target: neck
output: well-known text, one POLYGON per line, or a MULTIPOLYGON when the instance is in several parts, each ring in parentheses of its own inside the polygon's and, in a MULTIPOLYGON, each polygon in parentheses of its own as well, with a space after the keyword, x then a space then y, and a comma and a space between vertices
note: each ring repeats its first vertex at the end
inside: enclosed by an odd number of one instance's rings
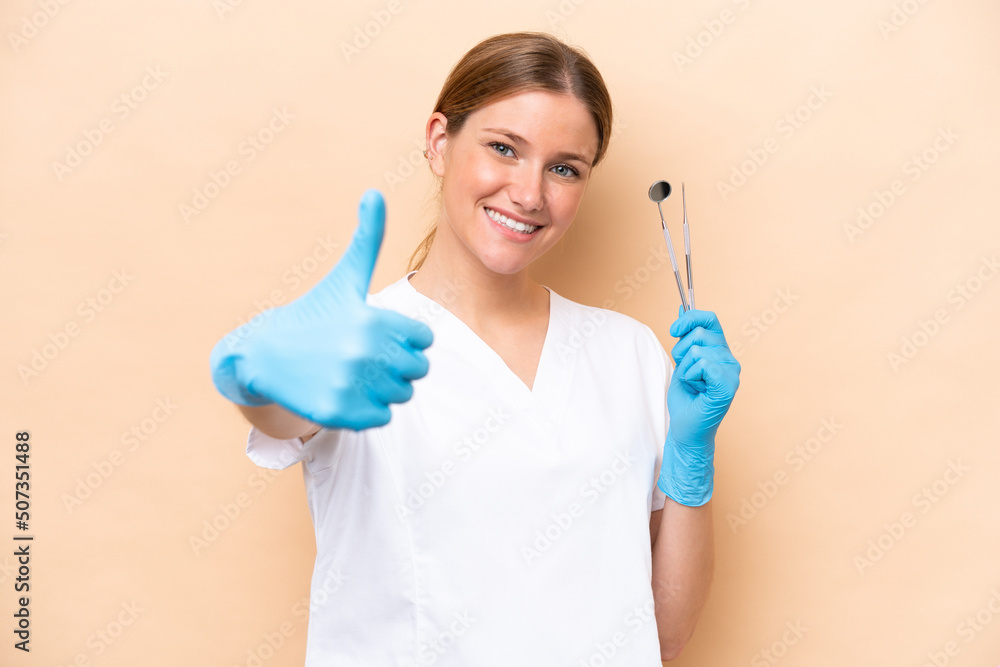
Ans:
POLYGON ((548 313, 549 295, 547 290, 529 277, 526 267, 513 274, 500 274, 486 267, 461 244, 465 252, 451 251, 446 247, 449 239, 437 234, 420 269, 410 279, 411 285, 419 292, 435 301, 477 330, 490 330, 518 324, 526 319, 548 313))

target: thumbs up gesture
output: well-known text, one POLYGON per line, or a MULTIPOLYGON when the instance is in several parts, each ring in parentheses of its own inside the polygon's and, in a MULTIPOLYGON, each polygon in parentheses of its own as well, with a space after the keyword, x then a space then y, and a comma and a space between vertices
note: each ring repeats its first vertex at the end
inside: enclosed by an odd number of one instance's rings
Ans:
POLYGON ((359 222, 349 246, 335 267, 307 293, 290 303, 261 313, 261 323, 251 331, 248 325, 233 331, 215 345, 210 358, 213 381, 222 395, 241 405, 276 404, 323 427, 359 430, 384 425, 390 421, 389 403, 406 403, 413 395, 412 381, 426 375, 429 363, 422 351, 432 343, 432 330, 425 324, 394 311, 368 306, 365 300, 384 234, 385 204, 378 190, 367 190, 359 206, 359 222))

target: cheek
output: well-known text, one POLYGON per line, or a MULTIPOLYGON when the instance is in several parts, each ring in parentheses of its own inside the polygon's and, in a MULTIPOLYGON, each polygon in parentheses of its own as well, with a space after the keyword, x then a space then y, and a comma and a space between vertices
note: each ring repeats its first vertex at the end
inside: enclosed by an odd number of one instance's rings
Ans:
POLYGON ((505 180, 503 167, 484 157, 457 161, 450 165, 445 184, 446 190, 451 192, 458 197, 467 197, 471 196, 477 199, 492 194, 504 184, 505 180))
POLYGON ((503 167, 488 159, 484 158, 473 162, 468 165, 466 174, 470 185, 485 191, 485 195, 503 185, 505 180, 503 167))
POLYGON ((555 198, 552 202, 552 206, 554 211, 565 224, 569 224, 577 213, 580 205, 582 201, 584 189, 582 187, 578 188, 563 189, 555 198))

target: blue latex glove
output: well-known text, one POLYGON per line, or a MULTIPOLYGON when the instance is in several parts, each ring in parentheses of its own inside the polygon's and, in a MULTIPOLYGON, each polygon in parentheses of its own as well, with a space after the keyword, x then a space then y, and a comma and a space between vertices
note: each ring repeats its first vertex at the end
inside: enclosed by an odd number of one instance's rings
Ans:
POLYGON ((210 356, 213 382, 221 393, 235 403, 252 406, 274 403, 323 427, 359 430, 384 425, 390 421, 389 403, 406 403, 413 395, 412 380, 425 376, 429 365, 422 350, 431 344, 433 336, 429 326, 396 312, 367 305, 365 300, 384 234, 385 202, 378 190, 368 190, 361 199, 358 224, 350 244, 334 268, 309 291, 291 303, 261 313, 258 323, 249 323, 233 331, 217 343, 210 356))
POLYGON ((667 393, 667 406, 670 417, 658 486, 668 497, 683 505, 701 506, 711 498, 714 486, 714 465, 715 435, 732 402, 739 384, 740 364, 733 356, 726 342, 723 331, 714 312, 691 309, 685 313, 682 308, 679 316, 670 329, 670 335, 680 339, 671 352, 675 367, 667 393))

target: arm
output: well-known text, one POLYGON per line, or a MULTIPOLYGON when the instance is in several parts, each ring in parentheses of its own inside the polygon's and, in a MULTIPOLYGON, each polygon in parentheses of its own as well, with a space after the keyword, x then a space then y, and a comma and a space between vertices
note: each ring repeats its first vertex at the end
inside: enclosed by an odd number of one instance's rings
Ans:
POLYGON ((260 431, 272 437, 284 440, 300 437, 304 443, 318 432, 321 426, 294 414, 274 403, 258 406, 237 405, 244 417, 255 427, 260 431))
POLYGON ((422 351, 432 343, 432 331, 425 323, 367 303, 367 293, 384 233, 385 203, 379 191, 369 189, 363 197, 359 209, 359 224, 347 249, 334 268, 305 294, 287 304, 273 308, 254 327, 243 325, 218 341, 209 357, 212 379, 220 394, 239 406, 242 414, 261 432, 278 439, 293 439, 316 433, 319 426, 360 430, 386 424, 392 416, 388 404, 408 401, 412 395, 411 382, 427 374, 428 362, 422 351))
POLYGON ((731 354, 716 315, 709 311, 690 310, 681 313, 670 329, 671 335, 680 339, 671 352, 676 365, 670 378, 666 397, 669 419, 657 485, 666 497, 655 530, 651 525, 652 565, 651 582, 662 660, 672 660, 677 657, 691 636, 707 596, 714 568, 714 551, 711 498, 714 490, 714 457, 716 432, 732 401, 739 384, 740 365, 731 354))
POLYGON ((662 660, 669 661, 677 658, 692 635, 702 608, 707 598, 714 567, 714 544, 711 500, 698 508, 679 504, 667 497, 662 510, 651 512, 652 568, 652 587, 655 605, 655 612, 662 660))

